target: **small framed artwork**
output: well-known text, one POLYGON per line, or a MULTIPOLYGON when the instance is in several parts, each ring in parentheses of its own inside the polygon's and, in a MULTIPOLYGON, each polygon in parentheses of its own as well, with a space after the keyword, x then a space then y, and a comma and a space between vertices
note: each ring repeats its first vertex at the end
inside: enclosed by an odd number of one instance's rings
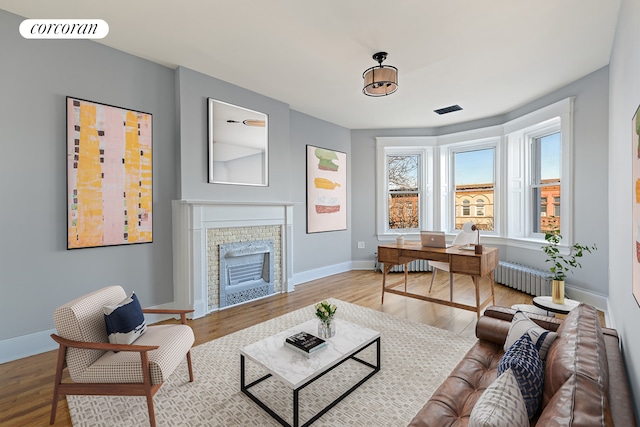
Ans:
POLYGON ((640 105, 632 118, 632 142, 631 144, 632 152, 631 156, 632 160, 632 174, 633 184, 632 182, 633 193, 632 197, 633 201, 633 225, 632 223, 633 248, 632 292, 635 299, 640 307, 640 114, 640 105))
POLYGON ((347 161, 346 153, 314 146, 307 145, 306 161, 307 181, 307 233, 312 233, 343 230, 347 229, 347 196, 347 173, 346 169, 347 161))
POLYGON ((153 203, 152 154, 152 114, 70 97, 66 97, 67 117, 67 249, 123 245, 152 242, 153 203))

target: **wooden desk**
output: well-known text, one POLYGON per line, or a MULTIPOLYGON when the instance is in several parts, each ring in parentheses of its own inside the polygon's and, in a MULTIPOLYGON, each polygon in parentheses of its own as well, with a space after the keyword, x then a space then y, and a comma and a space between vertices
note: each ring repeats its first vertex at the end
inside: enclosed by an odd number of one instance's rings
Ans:
POLYGON ((457 247, 443 248, 433 248, 423 247, 420 242, 407 242, 400 245, 396 244, 378 245, 378 261, 384 263, 382 287, 382 303, 384 303, 384 293, 387 292, 476 312, 479 319, 482 309, 490 302, 495 303, 494 281, 493 272, 499 261, 497 248, 484 246, 482 254, 475 254, 474 251, 462 250, 457 247), (471 276, 475 287, 476 299, 476 306, 453 302, 453 282, 450 283, 450 301, 413 293, 407 291, 407 281, 408 277, 407 264, 414 260, 429 260, 450 262, 450 273, 465 274, 471 276), (387 273, 396 265, 404 265, 404 291, 393 288, 400 282, 386 286, 387 273), (483 276, 489 276, 491 283, 491 295, 484 301, 480 302, 479 282, 483 276))

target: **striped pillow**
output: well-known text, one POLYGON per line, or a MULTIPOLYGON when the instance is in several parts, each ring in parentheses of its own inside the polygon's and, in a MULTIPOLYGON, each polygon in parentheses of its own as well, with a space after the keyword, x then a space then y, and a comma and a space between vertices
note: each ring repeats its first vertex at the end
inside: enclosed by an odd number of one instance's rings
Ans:
POLYGON ((528 334, 532 342, 540 354, 540 358, 544 361, 551 345, 557 337, 557 333, 549 331, 539 326, 524 314, 522 311, 518 310, 513 317, 508 334, 503 348, 505 352, 520 338, 525 334, 528 334))
POLYGON ((118 304, 105 306, 103 309, 108 338, 110 343, 117 344, 131 344, 146 331, 146 324, 141 306, 136 295, 133 291, 130 296, 126 298, 118 304))

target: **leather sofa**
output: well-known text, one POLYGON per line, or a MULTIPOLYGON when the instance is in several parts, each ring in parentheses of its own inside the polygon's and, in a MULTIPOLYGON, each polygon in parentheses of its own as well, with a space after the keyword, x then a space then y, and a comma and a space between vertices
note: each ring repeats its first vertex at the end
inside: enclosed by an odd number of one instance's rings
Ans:
MULTIPOLYGON (((614 329, 601 328, 596 308, 582 303, 562 320, 555 318, 526 313, 528 317, 543 328, 557 332, 558 336, 549 348, 544 365, 543 397, 541 407, 531 420, 531 426, 637 426, 623 359, 619 347, 618 335, 614 329)), ((498 364, 504 353, 503 348, 515 310, 494 306, 486 309, 476 326, 477 342, 435 392, 410 423, 410 427, 440 426, 455 427, 468 425, 472 409, 486 388, 497 378, 498 364)))

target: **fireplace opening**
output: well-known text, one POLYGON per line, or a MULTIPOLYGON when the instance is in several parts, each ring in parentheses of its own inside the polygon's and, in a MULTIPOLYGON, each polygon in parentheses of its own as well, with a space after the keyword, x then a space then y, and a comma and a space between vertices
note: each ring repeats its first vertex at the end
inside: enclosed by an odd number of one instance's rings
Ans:
POLYGON ((219 307, 222 308, 242 303, 274 294, 274 273, 273 269, 274 259, 274 245, 273 240, 265 240, 261 241, 239 242, 220 244, 219 268, 220 278, 219 307))

